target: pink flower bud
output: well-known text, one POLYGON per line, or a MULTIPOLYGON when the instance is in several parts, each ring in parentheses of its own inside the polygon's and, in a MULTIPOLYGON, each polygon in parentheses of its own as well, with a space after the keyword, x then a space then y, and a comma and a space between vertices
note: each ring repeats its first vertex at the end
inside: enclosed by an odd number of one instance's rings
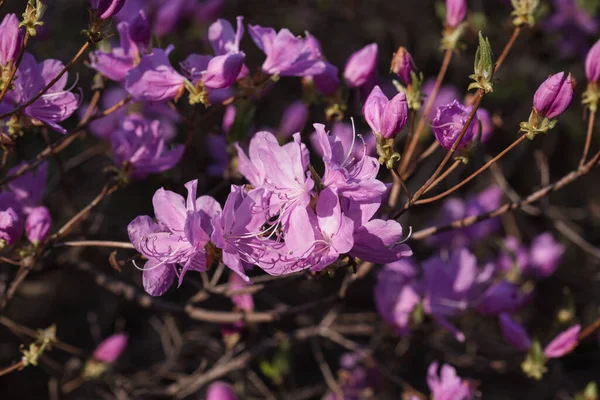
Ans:
POLYGON ((363 85, 375 74, 378 51, 378 47, 377 44, 373 43, 354 53, 350 56, 346 64, 344 72, 344 77, 349 87, 359 87, 363 85))
POLYGON ((576 325, 572 327, 561 333, 547 345, 544 349, 544 355, 548 358, 559 358, 571 352, 576 346, 578 341, 578 337, 581 327, 580 325, 576 325))
POLYGON ((467 8, 466 0, 446 0, 446 25, 451 28, 455 28, 462 23, 465 18, 466 14, 467 8))
POLYGON ((575 85, 575 81, 570 74, 565 77, 565 73, 561 72, 551 76, 540 85, 534 96, 533 106, 540 116, 549 119, 555 119, 563 113, 569 105, 573 97, 575 85))
POLYGON ((379 86, 375 86, 366 101, 363 107, 363 114, 367 122, 375 135, 379 135, 386 139, 393 138, 397 132, 401 130, 406 124, 408 117, 408 107, 405 94, 400 92, 393 98, 390 101, 381 90, 379 86))
POLYGON ((237 400, 238 398, 231 386, 223 382, 218 381, 211 384, 208 388, 206 395, 206 400, 237 400))
POLYGON ((505 314, 500 314, 499 321, 500 325, 504 339, 516 349, 524 352, 528 351, 532 344, 530 339, 527 334, 524 328, 510 317, 509 315, 505 314))
POLYGON ((108 19, 120 11, 123 7, 126 1, 127 0, 90 0, 91 8, 96 11, 98 18, 102 20, 108 19))
POLYGON ((586 75, 588 82, 597 82, 600 78, 600 39, 589 51, 586 58, 585 65, 585 69, 586 75))
POLYGON ((22 44, 22 34, 19 25, 19 20, 15 14, 7 14, 0 25, 0 66, 6 66, 13 63, 20 51, 22 44))
POLYGON ((52 223, 52 218, 48 209, 42 205, 31 209, 25 223, 26 234, 29 241, 35 245, 45 241, 50 231, 52 223))
POLYGON ((412 83, 412 78, 411 73, 415 70, 415 66, 412 57, 408 51, 404 47, 400 47, 394 55, 391 63, 390 72, 397 74, 401 81, 404 85, 408 85, 412 83))
MULTIPOLYGON (((467 107, 455 100, 453 102, 438 108, 436 116, 432 122, 432 128, 435 136, 442 147, 448 150, 451 149, 454 143, 459 136, 469 117, 472 107, 467 107)), ((477 119, 473 118, 462 139, 457 148, 457 150, 471 143, 477 132, 477 119)))
POLYGON ((100 344, 95 350, 93 354, 93 358, 98 361, 106 363, 112 363, 116 361, 127 347, 128 339, 128 335, 125 333, 119 333, 111 336, 104 340, 100 344))

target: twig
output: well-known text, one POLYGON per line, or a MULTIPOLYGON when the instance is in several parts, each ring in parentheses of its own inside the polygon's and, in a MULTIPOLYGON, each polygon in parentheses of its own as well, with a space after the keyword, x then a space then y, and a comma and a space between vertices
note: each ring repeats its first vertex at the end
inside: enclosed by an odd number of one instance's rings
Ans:
POLYGON ((0 115, 0 119, 3 119, 12 115, 20 112, 36 101, 48 91, 54 85, 83 54, 88 48, 91 42, 87 41, 84 44, 77 53, 63 68, 49 83, 34 96, 13 110, 0 115))
POLYGON ((552 184, 546 186, 532 193, 522 200, 505 204, 502 206, 490 212, 457 220, 447 225, 428 228, 415 232, 410 238, 414 240, 421 240, 438 233, 450 230, 457 229, 469 226, 481 221, 499 216, 503 214, 533 203, 551 193, 559 190, 581 177, 588 174, 597 164, 600 157, 600 151, 592 159, 581 168, 571 172, 552 184))
POLYGON ((134 249, 134 246, 130 243, 126 242, 106 241, 92 240, 87 241, 75 241, 63 242, 54 244, 54 247, 104 247, 115 248, 130 249, 134 249))
POLYGON ((22 368, 24 367, 23 361, 19 361, 19 362, 12 365, 2 370, 0 370, 0 376, 3 376, 8 374, 9 373, 22 368))
POLYGON ((497 61, 494 70, 494 74, 496 74, 498 70, 505 60, 517 39, 521 31, 521 27, 516 27, 511 37, 506 45, 497 61))
POLYGON ((311 345, 315 359, 318 364, 324 379, 328 386, 331 391, 335 395, 334 399, 339 400, 344 399, 344 394, 342 389, 336 380, 329 366, 326 361, 321 347, 319 343, 317 338, 311 338, 311 345))
POLYGON ((523 135, 515 141, 496 156, 490 160, 484 165, 475 172, 456 185, 441 194, 414 202, 414 205, 427 204, 441 199, 452 193, 471 181, 472 180, 487 169, 505 155, 511 150, 527 138, 527 135, 523 135))
POLYGON ((596 111, 595 110, 590 112, 586 137, 586 139, 583 152, 579 165, 580 167, 584 165, 587 158, 591 142, 595 120, 596 111))

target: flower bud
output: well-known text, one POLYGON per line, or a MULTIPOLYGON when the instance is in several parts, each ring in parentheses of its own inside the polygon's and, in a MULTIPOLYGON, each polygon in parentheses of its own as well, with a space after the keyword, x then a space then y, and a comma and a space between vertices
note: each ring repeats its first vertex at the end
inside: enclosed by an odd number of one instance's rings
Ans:
POLYGON ((26 234, 29 241, 36 246, 46 240, 50 231, 52 223, 52 218, 48 209, 42 205, 31 209, 25 223, 26 234))
POLYGON ((502 331, 503 338, 511 345, 516 349, 522 351, 528 351, 532 344, 530 339, 527 334, 524 328, 510 317, 508 314, 501 314, 499 318, 500 327, 502 331))
POLYGON ((323 73, 313 76, 313 81, 316 88, 319 92, 326 96, 332 95, 336 92, 340 85, 340 81, 338 75, 338 68, 329 62, 325 62, 326 66, 325 70, 323 73))
POLYGON ((137 16, 133 20, 130 25, 129 30, 129 34, 131 38, 136 44, 139 48, 143 49, 147 49, 149 47, 151 38, 151 31, 150 27, 149 22, 143 10, 140 10, 137 16))
MULTIPOLYGON (((432 122, 432 127, 435 137, 442 147, 448 150, 451 149, 454 143, 457 139, 466 123, 473 107, 467 107, 455 100, 453 102, 438 108, 436 116, 432 122)), ((472 142, 477 132, 477 120, 473 118, 457 148, 460 149, 472 142)))
POLYGON ((366 101, 363 107, 363 114, 367 122, 375 135, 388 139, 393 138, 397 132, 401 130, 406 124, 408 116, 408 108, 405 93, 399 93, 393 98, 390 101, 381 90, 379 86, 375 86, 366 101))
POLYGON ((206 400, 237 400, 238 398, 231 386, 221 381, 218 381, 213 383, 208 387, 206 395, 206 400))
POLYGON ((0 249, 5 245, 9 245, 17 241, 21 236, 23 229, 23 220, 21 208, 16 198, 12 193, 7 192, 0 194, 0 240, 1 244, 0 249))
POLYGON ((475 88, 484 90, 487 93, 493 91, 493 82, 494 64, 491 46, 488 39, 483 37, 480 31, 479 33, 479 45, 476 53, 474 65, 474 74, 469 77, 476 82, 471 83, 468 88, 469 90, 475 88))
POLYGON ((550 358, 559 358, 571 352, 576 346, 578 342, 578 336, 581 329, 581 325, 576 325, 572 327, 561 333, 547 345, 544 349, 544 353, 545 357, 550 358))
POLYGON ((466 0, 446 0, 446 26, 451 28, 455 28, 462 23, 465 18, 466 14, 467 8, 466 0))
POLYGON ((19 54, 22 44, 22 34, 19 25, 19 21, 15 14, 7 14, 0 25, 0 68, 11 65, 19 54))
POLYGON ((540 116, 549 120, 555 119, 563 113, 569 105, 573 97, 575 85, 575 81, 570 74, 565 77, 565 73, 561 72, 551 76, 540 85, 534 96, 533 106, 536 112, 540 116))
POLYGON ((91 8, 96 11, 96 15, 100 20, 104 20, 109 18, 118 13, 125 4, 126 0, 90 0, 91 8))
POLYGON ((588 82, 592 83, 596 83, 600 78, 600 41, 599 39, 589 51, 586 57, 585 65, 585 69, 586 75, 588 82))
POLYGON ((529 299, 521 290, 519 286, 511 282, 503 280, 490 286, 484 293, 480 303, 477 308, 478 312, 484 315, 497 315, 501 313, 518 311, 529 299))
POLYGON ((93 358, 97 361, 110 364, 116 361, 127 347, 128 339, 128 335, 125 333, 119 333, 111 336, 104 340, 100 344, 95 350, 93 354, 93 358))
POLYGON ((391 63, 390 72, 397 74, 401 81, 406 87, 412 83, 412 72, 414 72, 416 68, 413 61, 412 57, 408 51, 403 47, 399 47, 397 51, 394 55, 391 63))
POLYGON ((359 87, 365 84, 369 79, 373 77, 376 71, 376 65, 378 52, 378 48, 377 44, 373 43, 354 53, 350 56, 346 64, 344 72, 344 76, 349 87, 359 87))

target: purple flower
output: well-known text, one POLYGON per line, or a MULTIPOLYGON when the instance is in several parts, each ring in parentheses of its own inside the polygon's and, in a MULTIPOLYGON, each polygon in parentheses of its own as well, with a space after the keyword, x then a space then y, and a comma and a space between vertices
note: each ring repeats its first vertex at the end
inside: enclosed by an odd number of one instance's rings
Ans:
POLYGON ((169 150, 161 122, 157 120, 148 120, 137 114, 132 114, 123 120, 120 130, 111 136, 111 147, 117 165, 129 164, 132 168, 131 177, 135 179, 142 179, 149 174, 162 172, 171 169, 179 162, 185 150, 183 145, 177 145, 169 150))
MULTIPOLYGON (((306 76, 306 79, 312 80, 317 90, 322 94, 326 96, 329 96, 335 93, 339 87, 340 83, 339 78, 339 72, 337 67, 327 61, 324 61, 325 65, 325 69, 322 73, 311 76, 306 76)), ((323 58, 320 42, 313 36, 307 36, 307 43, 312 52, 314 58, 323 58)))
POLYGON ((231 386, 223 382, 218 381, 213 383, 208 387, 206 395, 206 400, 239 400, 235 392, 231 386))
POLYGON ((271 28, 266 28, 256 25, 249 25, 249 32, 254 42, 266 54, 266 59, 262 66, 262 70, 271 75, 286 76, 302 76, 317 75, 323 73, 326 67, 321 58, 315 57, 308 39, 304 39, 294 36, 288 29, 282 29, 278 32, 271 28))
POLYGON ((466 0, 446 0, 446 26, 451 28, 455 28, 462 23, 465 18, 466 14, 467 8, 466 0))
POLYGON ((95 350, 93 354, 94 359, 101 362, 110 364, 115 362, 121 355, 125 350, 127 346, 128 342, 128 335, 125 333, 119 333, 111 336, 102 341, 95 350))
POLYGON ((484 293, 477 307, 477 311, 482 314, 492 316, 507 312, 513 312, 523 307, 530 297, 523 293, 518 285, 503 279, 502 281, 492 284, 484 293))
POLYGON ((245 269, 253 264, 260 264, 259 260, 262 248, 271 242, 261 236, 263 226, 268 221, 263 206, 265 191, 261 188, 247 193, 240 186, 232 186, 232 190, 225 203, 222 213, 215 213, 211 221, 213 229, 211 239, 217 248, 222 250, 223 263, 241 277, 245 281, 249 283, 249 279, 245 273, 245 269))
POLYGON ((129 34, 131 39, 138 47, 140 51, 147 49, 150 44, 152 34, 149 22, 144 11, 140 10, 136 17, 131 21, 129 29, 129 34))
MULTIPOLYGON (((72 93, 66 88, 69 73, 65 73, 50 89, 32 104, 25 108, 24 114, 34 122, 41 122, 64 135, 68 132, 58 124, 71 116, 79 106, 79 96, 72 93)), ((61 72, 64 67, 63 63, 57 60, 51 59, 46 60, 38 64, 30 53, 25 53, 21 61, 14 84, 15 88, 11 98, 17 106, 36 96, 43 88, 61 72)))
POLYGON ((394 55, 392 59, 390 71, 398 76, 401 82, 406 86, 412 84, 412 72, 415 72, 416 68, 414 62, 410 53, 404 47, 400 47, 394 55))
POLYGON ((208 166, 206 172, 209 176, 218 177, 223 177, 226 172, 229 165, 229 155, 227 151, 227 142, 225 136, 210 133, 206 137, 206 145, 212 161, 208 166))
POLYGON ((162 295, 172 283, 178 273, 180 286, 187 270, 205 271, 207 264, 207 256, 205 247, 208 243, 212 228, 210 222, 220 211, 220 205, 210 196, 202 196, 196 199, 197 180, 189 182, 185 185, 188 191, 187 200, 175 193, 162 188, 157 191, 153 197, 153 203, 157 224, 148 216, 139 216, 128 225, 128 233, 131 242, 137 250, 149 259, 144 268, 143 282, 145 290, 151 295, 156 296, 162 295), (175 269, 175 263, 183 267, 180 272, 175 269))
POLYGON ((225 135, 228 135, 230 130, 233 125, 235 121, 236 115, 236 109, 235 105, 228 105, 225 109, 225 111, 223 117, 222 126, 222 130, 225 135))
POLYGON ((365 84, 376 75, 376 71, 377 63, 378 47, 376 43, 373 43, 352 54, 347 61, 344 71, 344 77, 349 87, 359 87, 365 84))
POLYGON ((294 133, 302 131, 307 121, 309 112, 308 107, 303 101, 295 101, 284 110, 278 130, 278 133, 284 137, 291 137, 294 133))
POLYGON ((52 218, 49 210, 43 206, 38 206, 30 210, 25 222, 25 228, 27 237, 30 243, 31 243, 35 246, 45 241, 50 231, 52 223, 52 218))
MULTIPOLYGON (((48 163, 44 162, 34 169, 9 182, 8 187, 20 205, 24 210, 28 214, 30 209, 37 206, 41 203, 45 190, 48 173, 48 163)), ((7 175, 10 176, 16 173, 20 168, 26 164, 24 161, 9 170, 7 175)))
POLYGON ((421 301, 422 291, 422 287, 415 279, 416 272, 413 263, 409 260, 401 260, 394 263, 385 265, 383 269, 379 272, 377 283, 374 289, 375 304, 378 312, 385 321, 395 327, 398 334, 404 336, 410 334, 411 320, 414 310, 421 301))
POLYGON ((187 57, 181 65, 186 74, 190 77, 195 85, 201 80, 203 86, 212 89, 219 89, 228 87, 248 71, 242 71, 244 66, 245 54, 239 50, 239 45, 244 33, 243 22, 243 17, 237 17, 237 30, 235 33, 230 23, 226 20, 220 19, 214 23, 209 27, 208 36, 216 56, 203 55, 193 54, 187 57))
POLYGON ((125 87, 128 92, 138 100, 155 101, 171 100, 179 95, 184 87, 185 81, 185 77, 174 70, 169 62, 168 55, 174 48, 170 46, 165 50, 155 48, 152 53, 143 56, 139 64, 128 72, 125 79, 125 87))
POLYGON ((342 254, 348 253, 353 247, 354 243, 353 233, 354 229, 354 222, 342 213, 340 201, 336 192, 330 188, 326 188, 319 195, 314 213, 311 208, 299 208, 291 215, 289 228, 286 232, 285 241, 291 255, 301 258, 307 265, 301 269, 310 267, 312 271, 320 271, 334 262, 342 254))
POLYGON ((438 362, 434 362, 428 367, 427 378, 427 382, 432 394, 432 400, 469 400, 473 398, 473 392, 471 386, 467 381, 463 381, 457 374, 455 369, 451 366, 446 364, 442 365, 439 376, 438 375, 438 362))
POLYGON ((578 342, 578 336, 581 329, 581 325, 576 325, 563 332, 556 336, 549 344, 545 346, 544 351, 544 355, 548 358, 559 358, 569 353, 577 346, 578 342))
POLYGON ((600 78, 600 39, 594 45, 587 54, 585 64, 585 71, 588 82, 592 83, 596 83, 600 78))
POLYGON ((446 263, 435 255, 423 263, 425 291, 424 308, 426 312, 432 316, 447 329, 454 333, 457 339, 462 342, 465 338, 463 333, 450 323, 447 318, 462 314, 470 307, 475 295, 478 271, 476 257, 466 249, 457 249, 450 255, 450 259, 446 263))
MULTIPOLYGON (((361 160, 364 154, 373 157, 376 153, 376 139, 374 135, 369 135, 365 137, 361 134, 355 134, 352 124, 341 122, 334 122, 332 126, 330 136, 340 143, 341 149, 343 149, 344 158, 340 159, 343 161, 346 155, 350 153, 349 159, 352 158, 356 161, 361 160), (357 137, 363 140, 356 140, 357 137)), ((319 157, 324 157, 323 149, 320 142, 322 138, 320 132, 316 131, 310 135, 310 141, 313 149, 319 157)))
POLYGON ((545 278, 553 274, 562 258, 565 248, 562 244, 556 242, 551 233, 545 233, 536 237, 533 241, 530 250, 530 267, 538 278, 545 278))
POLYGON ((533 103, 534 108, 539 115, 548 119, 555 119, 563 113, 569 105, 573 97, 575 84, 571 74, 565 77, 564 71, 550 76, 547 80, 542 83, 535 93, 533 103))
POLYGON ((360 202, 369 202, 375 204, 377 208, 387 190, 386 186, 376 178, 380 167, 377 159, 366 154, 366 144, 361 145, 361 149, 355 149, 356 136, 350 127, 349 131, 342 129, 343 125, 338 125, 338 128, 329 135, 325 132, 325 126, 321 124, 314 124, 315 132, 314 144, 323 159, 325 170, 321 180, 322 186, 335 188, 340 196, 347 197, 360 202))
MULTIPOLYGON (((443 148, 450 150, 455 142, 458 138, 466 123, 473 107, 467 107, 455 100, 453 102, 438 108, 436 117, 432 120, 432 129, 437 140, 443 148)), ((457 150, 466 146, 472 142, 477 132, 477 122, 475 117, 471 122, 459 144, 457 150)))
POLYGON ((367 122, 375 135, 379 135, 386 139, 393 138, 406 124, 408 117, 408 107, 405 93, 399 93, 389 100, 381 90, 379 86, 375 86, 366 101, 363 107, 363 114, 367 122))
POLYGON ((157 1, 157 9, 155 13, 154 29, 154 33, 161 37, 173 32, 177 29, 179 22, 187 16, 193 16, 195 12, 195 7, 196 1, 184 0, 172 0, 168 1, 157 1))
MULTIPOLYGON (((127 114, 127 107, 122 107, 105 117, 92 121, 89 125, 89 131, 96 136, 103 139, 108 139, 114 132, 118 130, 122 120, 127 114)), ((127 96, 127 92, 121 88, 117 87, 113 87, 104 91, 100 103, 104 109, 108 109, 123 100, 127 96)), ((79 108, 80 119, 82 120, 89 106, 86 104, 79 108)))
POLYGON ((9 192, 0 193, 0 249, 7 245, 10 245, 17 241, 22 235, 24 222, 23 221, 22 208, 14 194, 9 192))
POLYGON ((19 27, 19 20, 16 15, 11 13, 6 15, 5 16, 0 25, 0 68, 11 66, 17 57, 21 49, 23 39, 22 37, 22 33, 19 27))
POLYGON ((553 0, 555 13, 549 18, 543 26, 547 31, 559 33, 560 37, 560 49, 557 53, 563 56, 570 56, 577 53, 584 54, 587 49, 587 39, 592 36, 595 36, 598 31, 598 23, 596 19, 580 7, 577 0, 553 0))
POLYGON ((499 317, 499 321, 502 332, 503 338, 511 345, 516 349, 520 351, 527 352, 530 348, 532 344, 531 341, 524 328, 510 317, 508 314, 502 313, 499 317))
POLYGON ((91 8, 96 11, 97 17, 102 20, 108 19, 120 11, 123 7, 126 1, 127 0, 90 0, 91 8))
POLYGON ((225 5, 225 0, 204 0, 201 2, 195 2, 195 8, 194 17, 197 21, 202 22, 207 22, 212 21, 216 18, 221 14, 225 5))

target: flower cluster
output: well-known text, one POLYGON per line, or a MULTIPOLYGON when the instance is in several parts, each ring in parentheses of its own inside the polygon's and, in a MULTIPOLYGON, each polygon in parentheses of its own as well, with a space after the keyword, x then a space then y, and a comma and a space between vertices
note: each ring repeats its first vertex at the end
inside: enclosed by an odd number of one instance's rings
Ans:
POLYGON ((309 164, 309 152, 297 133, 293 135, 293 141, 281 146, 273 134, 265 131, 257 132, 250 142, 248 156, 238 144, 238 164, 240 173, 249 181, 250 186, 233 186, 223 208, 211 196, 196 197, 197 181, 187 182, 188 195, 186 200, 175 193, 161 189, 154 195, 153 202, 157 223, 148 216, 137 217, 128 227, 130 238, 136 249, 149 259, 144 268, 144 286, 148 293, 155 295, 164 294, 178 274, 180 285, 187 270, 205 271, 220 253, 224 264, 248 282, 246 271, 255 265, 272 275, 283 275, 308 269, 317 272, 331 266, 339 266, 338 261, 358 259, 378 263, 394 262, 413 253, 402 243, 403 231, 400 223, 374 218, 387 191, 387 186, 376 178, 379 168, 378 162, 363 151, 359 157, 354 154, 354 144, 327 133, 324 125, 315 124, 316 145, 326 168, 321 176, 309 164))

